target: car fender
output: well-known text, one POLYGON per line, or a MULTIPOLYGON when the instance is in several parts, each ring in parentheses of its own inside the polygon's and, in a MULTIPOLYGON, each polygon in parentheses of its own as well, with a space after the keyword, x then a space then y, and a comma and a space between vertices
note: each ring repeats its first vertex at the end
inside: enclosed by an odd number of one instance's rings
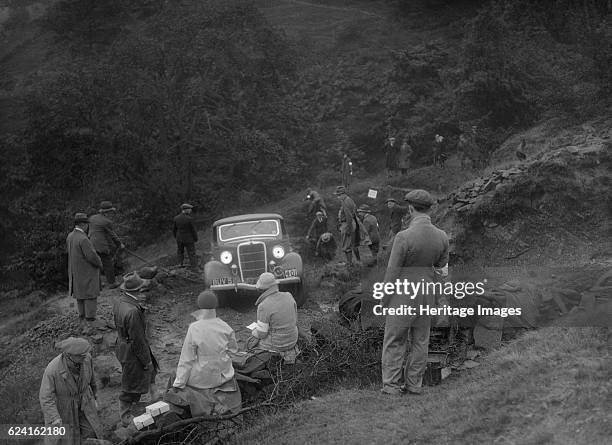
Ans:
POLYGON ((290 269, 294 268, 297 269, 298 274, 301 278, 303 271, 303 265, 301 256, 295 252, 290 252, 285 255, 282 261, 279 265, 284 269, 290 269))
POLYGON ((204 269, 204 275, 206 286, 210 287, 214 278, 225 276, 231 276, 231 268, 227 265, 215 260, 216 261, 211 261, 205 264, 204 269))

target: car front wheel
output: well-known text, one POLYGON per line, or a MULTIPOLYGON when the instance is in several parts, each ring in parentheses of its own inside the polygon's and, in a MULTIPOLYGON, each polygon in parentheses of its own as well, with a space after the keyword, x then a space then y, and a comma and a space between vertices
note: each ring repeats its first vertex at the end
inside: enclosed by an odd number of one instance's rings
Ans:
POLYGON ((303 283, 297 283, 288 287, 287 291, 291 293, 298 307, 302 307, 307 299, 307 295, 304 288, 303 283))

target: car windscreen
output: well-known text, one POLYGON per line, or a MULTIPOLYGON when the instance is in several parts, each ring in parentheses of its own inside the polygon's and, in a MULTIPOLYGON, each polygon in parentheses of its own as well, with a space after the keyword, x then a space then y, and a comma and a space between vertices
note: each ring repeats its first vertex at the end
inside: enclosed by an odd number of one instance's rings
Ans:
POLYGON ((255 220, 253 221, 248 221, 222 225, 218 227, 218 239, 225 242, 237 239, 253 237, 254 236, 268 236, 272 237, 279 236, 280 231, 279 222, 276 220, 255 220))

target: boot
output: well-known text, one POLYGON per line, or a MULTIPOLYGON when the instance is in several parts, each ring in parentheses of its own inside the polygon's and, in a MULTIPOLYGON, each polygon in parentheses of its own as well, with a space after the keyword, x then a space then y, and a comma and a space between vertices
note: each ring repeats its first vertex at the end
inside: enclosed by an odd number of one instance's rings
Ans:
POLYGON ((120 400, 120 414, 121 424, 123 427, 127 427, 131 425, 133 420, 133 416, 131 412, 131 409, 133 404, 130 402, 125 402, 120 400))

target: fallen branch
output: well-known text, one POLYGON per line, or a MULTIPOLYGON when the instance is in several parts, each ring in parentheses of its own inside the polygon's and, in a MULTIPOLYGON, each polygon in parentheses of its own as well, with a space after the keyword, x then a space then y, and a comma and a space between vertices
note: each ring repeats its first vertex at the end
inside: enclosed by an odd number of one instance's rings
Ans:
POLYGON ((248 412, 271 404, 266 403, 261 403, 263 404, 254 405, 250 407, 244 408, 235 413, 219 416, 215 416, 205 415, 182 420, 160 428, 143 432, 119 442, 119 445, 132 445, 137 443, 144 439, 172 431, 182 426, 208 421, 219 422, 217 421, 229 420, 248 412))
POLYGON ((511 256, 505 257, 503 258, 507 260, 516 258, 520 256, 533 249, 534 247, 532 246, 516 254, 511 256))

